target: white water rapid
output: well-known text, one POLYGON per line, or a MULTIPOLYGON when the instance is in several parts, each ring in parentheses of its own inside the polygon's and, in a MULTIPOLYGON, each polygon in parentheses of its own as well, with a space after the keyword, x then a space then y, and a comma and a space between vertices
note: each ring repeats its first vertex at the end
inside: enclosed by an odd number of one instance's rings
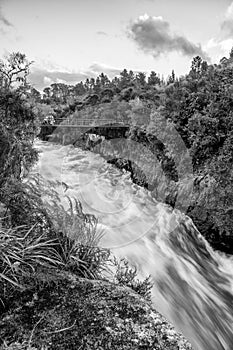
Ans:
POLYGON ((180 331, 186 336, 196 350, 233 350, 233 259, 213 251, 209 245, 202 237, 189 218, 161 203, 152 198, 148 191, 132 183, 129 174, 123 174, 117 169, 110 165, 99 155, 69 146, 55 145, 47 142, 37 141, 36 147, 42 151, 36 170, 46 179, 59 181, 68 184, 66 193, 60 185, 60 196, 68 195, 75 197, 81 201, 84 211, 95 215, 99 221, 99 226, 105 233, 100 245, 110 248, 117 257, 126 257, 132 264, 137 266, 140 276, 145 278, 150 274, 153 280, 153 301, 155 308, 159 311, 180 331))

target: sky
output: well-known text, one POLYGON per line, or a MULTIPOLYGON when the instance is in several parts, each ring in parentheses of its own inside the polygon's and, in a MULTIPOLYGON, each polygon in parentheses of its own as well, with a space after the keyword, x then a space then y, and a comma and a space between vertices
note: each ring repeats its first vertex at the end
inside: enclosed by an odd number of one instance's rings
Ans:
POLYGON ((9 53, 19 51, 26 54, 27 58, 34 61, 31 70, 30 80, 35 87, 40 90, 54 82, 62 82, 70 84, 74 84, 89 77, 95 77, 103 72, 111 78, 124 69, 149 73, 152 69, 165 78, 174 70, 177 76, 183 75, 188 72, 191 65, 192 58, 199 55, 210 63, 218 63, 223 56, 229 57, 229 52, 233 44, 233 1, 227 0, 102 0, 0 0, 0 58, 9 53))

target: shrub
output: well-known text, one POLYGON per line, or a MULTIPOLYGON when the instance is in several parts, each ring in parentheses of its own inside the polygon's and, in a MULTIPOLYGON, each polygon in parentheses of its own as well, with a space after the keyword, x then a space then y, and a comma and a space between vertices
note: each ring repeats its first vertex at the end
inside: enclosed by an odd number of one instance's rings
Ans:
POLYGON ((151 290, 153 286, 152 281, 151 283, 151 278, 149 275, 145 280, 141 281, 135 277, 137 277, 137 271, 136 267, 131 267, 129 266, 129 262, 124 258, 120 259, 118 262, 116 258, 113 258, 113 265, 115 265, 116 269, 114 277, 116 282, 120 285, 126 286, 131 288, 132 289, 137 293, 145 298, 145 299, 150 300, 151 296, 151 290))

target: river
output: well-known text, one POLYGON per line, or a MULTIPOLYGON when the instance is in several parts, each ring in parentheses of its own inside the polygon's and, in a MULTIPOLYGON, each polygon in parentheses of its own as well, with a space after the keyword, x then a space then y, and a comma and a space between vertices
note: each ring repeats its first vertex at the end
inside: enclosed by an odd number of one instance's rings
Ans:
POLYGON ((100 155, 69 146, 56 145, 48 142, 36 141, 36 147, 41 151, 39 161, 34 170, 42 175, 45 179, 59 181, 57 189, 62 199, 67 195, 75 197, 82 203, 84 211, 96 215, 99 223, 98 228, 104 235, 99 245, 110 249, 118 257, 126 257, 132 264, 136 266, 140 277, 144 278, 151 274, 154 285, 152 292, 154 306, 160 312, 175 326, 177 330, 182 332, 191 343, 195 350, 233 350, 233 258, 213 251, 209 245, 196 229, 190 218, 178 211, 156 201, 148 191, 132 183, 130 174, 122 172, 106 162, 100 155), (62 182, 67 184, 65 190, 62 182))

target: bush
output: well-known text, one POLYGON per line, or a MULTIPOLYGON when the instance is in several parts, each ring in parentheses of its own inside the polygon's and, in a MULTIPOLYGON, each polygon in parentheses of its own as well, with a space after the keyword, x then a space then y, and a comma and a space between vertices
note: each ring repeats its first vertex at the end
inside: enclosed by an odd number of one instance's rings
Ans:
POLYGON ((151 290, 153 286, 152 281, 151 283, 151 278, 149 275, 145 280, 141 281, 137 279, 136 280, 137 275, 137 271, 136 267, 131 267, 129 266, 129 262, 125 259, 123 258, 118 261, 114 257, 113 262, 116 268, 116 271, 114 277, 116 282, 120 285, 126 286, 132 289, 137 293, 145 298, 145 299, 150 300, 151 298, 151 290))

